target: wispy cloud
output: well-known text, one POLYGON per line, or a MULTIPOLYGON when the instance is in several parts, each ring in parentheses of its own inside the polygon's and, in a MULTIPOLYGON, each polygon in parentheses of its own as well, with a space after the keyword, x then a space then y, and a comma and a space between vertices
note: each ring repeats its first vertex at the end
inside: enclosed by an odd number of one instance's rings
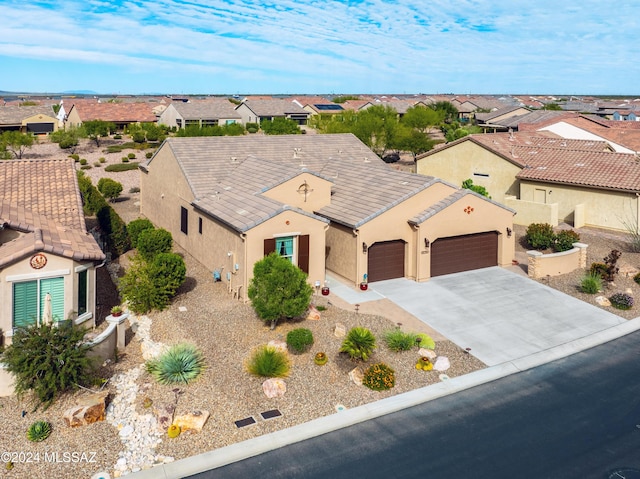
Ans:
POLYGON ((637 30, 640 7, 633 2, 617 2, 615 17, 608 14, 609 5, 595 0, 519 2, 488 2, 484 0, 433 0, 425 3, 412 0, 281 0, 277 2, 246 0, 130 0, 126 1, 78 0, 29 1, 5 0, 0 6, 3 27, 0 31, 0 56, 23 62, 55 62, 84 65, 86 76, 82 80, 86 88, 105 89, 109 78, 103 78, 105 69, 112 70, 115 77, 141 82, 141 72, 148 73, 147 85, 131 84, 131 91, 167 91, 179 85, 183 91, 214 92, 361 91, 396 92, 409 91, 588 91, 594 87, 631 92, 635 87, 631 79, 638 76, 640 47, 626 35, 637 30), (100 70, 101 78, 91 76, 100 70))

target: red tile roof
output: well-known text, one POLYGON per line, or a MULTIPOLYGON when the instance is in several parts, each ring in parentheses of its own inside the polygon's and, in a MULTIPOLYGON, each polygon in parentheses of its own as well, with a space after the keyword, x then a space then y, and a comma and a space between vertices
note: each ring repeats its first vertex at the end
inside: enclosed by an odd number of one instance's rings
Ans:
POLYGON ((109 103, 84 102, 80 103, 74 103, 73 107, 79 115, 82 121, 100 120, 119 123, 132 123, 139 122, 143 123, 156 122, 157 118, 153 110, 153 104, 147 103, 109 103))

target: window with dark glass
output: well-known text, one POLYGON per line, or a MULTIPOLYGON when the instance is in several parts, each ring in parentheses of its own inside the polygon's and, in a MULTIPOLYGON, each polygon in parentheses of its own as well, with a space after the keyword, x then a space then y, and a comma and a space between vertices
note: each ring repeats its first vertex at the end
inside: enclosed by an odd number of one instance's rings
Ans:
POLYGON ((181 225, 180 229, 182 233, 187 234, 188 234, 188 211, 185 207, 181 207, 181 225))

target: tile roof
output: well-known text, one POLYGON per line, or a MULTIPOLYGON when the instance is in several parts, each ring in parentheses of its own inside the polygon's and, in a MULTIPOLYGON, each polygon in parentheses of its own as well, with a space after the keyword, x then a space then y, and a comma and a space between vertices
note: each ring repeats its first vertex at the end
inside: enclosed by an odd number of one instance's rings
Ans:
POLYGON ((282 116, 292 114, 301 114, 308 115, 310 113, 292 101, 287 99, 272 99, 260 100, 250 99, 242 102, 258 116, 282 116))
POLYGON ((0 245, 0 268, 37 251, 44 251, 79 260, 103 260, 104 256, 93 236, 87 233, 73 160, 11 160, 0 162, 0 225, 26 233, 11 241, 0 245))
POLYGON ((226 99, 217 99, 198 100, 194 100, 187 102, 175 102, 171 104, 185 120, 218 119, 242 119, 241 115, 235 110, 236 106, 226 99))
POLYGON ((20 125, 24 119, 41 114, 55 119, 56 116, 51 106, 42 105, 30 106, 21 106, 13 104, 9 104, 7 105, 0 105, 0 125, 20 125))
MULTIPOLYGON (((438 181, 431 177, 400 172, 391 169, 365 145, 352 134, 330 134, 326 135, 298 135, 182 138, 168 138, 161 148, 170 148, 182 170, 196 198, 194 204, 239 231, 245 231, 289 207, 262 195, 265 190, 306 171, 334 182, 331 204, 315 212, 323 221, 327 219, 356 228, 438 181)), ((143 170, 153 168, 153 157, 141 166, 143 170)))
POLYGON ((551 124, 562 119, 577 116, 577 113, 571 112, 548 110, 535 110, 525 114, 507 118, 500 121, 500 125, 509 128, 517 129, 518 131, 531 130, 535 130, 548 124, 551 124))
MULTIPOLYGON (((83 102, 79 103, 74 103, 72 108, 76 109, 82 121, 103 120, 103 121, 123 123, 140 122, 156 122, 157 119, 151 103, 130 103, 126 102, 120 103, 110 103, 83 102)), ((71 109, 66 112, 70 113, 71 109)))
POLYGON ((520 109, 524 107, 518 106, 506 106, 490 112, 480 113, 475 113, 475 118, 484 122, 488 122, 490 120, 520 109))

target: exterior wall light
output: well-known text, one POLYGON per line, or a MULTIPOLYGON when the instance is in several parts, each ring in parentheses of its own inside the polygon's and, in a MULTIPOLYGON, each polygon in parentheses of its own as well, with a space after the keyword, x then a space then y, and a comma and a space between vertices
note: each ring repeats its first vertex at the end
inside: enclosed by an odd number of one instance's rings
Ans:
POLYGON ((364 241, 362 244, 362 249, 364 254, 366 254, 368 250, 368 247, 366 243, 364 241))

